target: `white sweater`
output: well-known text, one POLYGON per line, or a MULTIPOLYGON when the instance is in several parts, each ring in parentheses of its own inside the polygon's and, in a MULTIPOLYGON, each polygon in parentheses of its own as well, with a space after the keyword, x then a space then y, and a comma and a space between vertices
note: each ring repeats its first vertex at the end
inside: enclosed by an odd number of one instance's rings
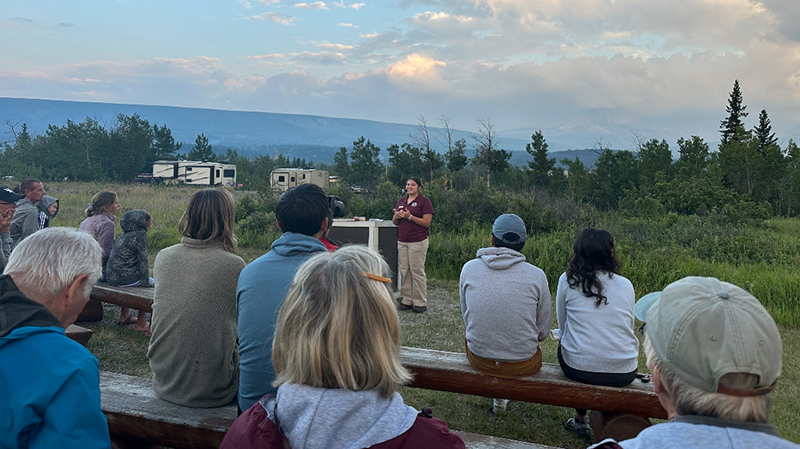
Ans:
POLYGON ((571 288, 568 283, 566 273, 562 274, 559 280, 556 298, 556 308, 558 324, 561 334, 561 352, 565 363, 572 368, 583 371, 605 373, 628 373, 637 369, 638 363, 639 342, 634 331, 634 312, 635 294, 631 282, 621 275, 604 273, 598 273, 598 278, 603 285, 603 294, 608 298, 608 304, 602 303, 599 307, 595 307, 596 297, 585 297, 579 288, 571 288))

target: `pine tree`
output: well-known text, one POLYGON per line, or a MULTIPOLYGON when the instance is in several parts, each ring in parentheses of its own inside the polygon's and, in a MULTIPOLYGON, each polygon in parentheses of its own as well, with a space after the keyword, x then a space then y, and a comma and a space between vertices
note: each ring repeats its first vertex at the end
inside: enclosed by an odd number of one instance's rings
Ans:
POLYGON ((192 150, 188 153, 187 157, 189 160, 202 161, 215 161, 215 155, 210 144, 209 145, 208 138, 202 132, 196 139, 192 150))
POLYGON ((742 104, 742 93, 737 79, 734 83, 733 88, 729 95, 728 105, 725 109, 729 116, 724 120, 720 122, 721 143, 726 144, 737 135, 737 129, 744 126, 741 120, 749 114, 745 112, 746 106, 742 104))
POLYGON ((759 115, 759 124, 752 130, 759 141, 759 150, 763 155, 766 154, 768 148, 773 145, 777 144, 777 139, 774 133, 771 133, 772 128, 766 110, 762 109, 759 115))
POLYGON ((526 151, 533 156, 533 161, 528 161, 528 165, 530 169, 534 185, 545 187, 549 187, 551 174, 555 166, 556 158, 548 158, 548 145, 540 129, 531 136, 533 142, 526 144, 526 151))

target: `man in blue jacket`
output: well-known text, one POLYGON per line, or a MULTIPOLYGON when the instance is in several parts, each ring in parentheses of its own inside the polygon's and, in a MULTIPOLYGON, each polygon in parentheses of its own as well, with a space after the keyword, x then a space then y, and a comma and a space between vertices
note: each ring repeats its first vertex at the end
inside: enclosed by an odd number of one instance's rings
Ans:
POLYGON ((4 275, 0 275, 0 448, 110 448, 107 422, 101 410, 98 361, 87 349, 67 337, 64 329, 76 319, 88 300, 92 287, 100 276, 102 249, 90 235, 68 228, 49 228, 32 235, 19 244, 11 254, 4 275))
POLYGON ((240 362, 240 376, 238 402, 241 411, 245 411, 266 394, 277 391, 271 384, 275 377, 271 359, 274 330, 278 314, 296 272, 300 265, 316 253, 326 251, 326 247, 320 240, 332 217, 328 199, 321 187, 311 184, 305 184, 288 190, 281 195, 275 211, 277 224, 284 234, 271 245, 271 250, 244 268, 240 275, 237 288, 238 331, 240 362))

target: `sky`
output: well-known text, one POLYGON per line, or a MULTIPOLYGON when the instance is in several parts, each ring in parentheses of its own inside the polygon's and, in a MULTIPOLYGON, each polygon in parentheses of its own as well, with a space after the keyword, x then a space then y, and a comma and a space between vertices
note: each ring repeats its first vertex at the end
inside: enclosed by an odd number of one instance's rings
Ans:
POLYGON ((788 135, 800 125, 800 0, 406 0, 394 1, 178 0, 78 0, 0 0, 0 96, 320 115, 415 124, 421 115, 432 126, 446 116, 455 129, 476 130, 478 118, 490 120, 498 131, 548 129, 580 122, 641 123, 642 138, 660 138, 658 129, 669 129, 687 137, 693 134, 715 138, 734 80, 739 79, 749 116, 744 123, 755 126, 759 110, 766 109, 779 136, 788 135))

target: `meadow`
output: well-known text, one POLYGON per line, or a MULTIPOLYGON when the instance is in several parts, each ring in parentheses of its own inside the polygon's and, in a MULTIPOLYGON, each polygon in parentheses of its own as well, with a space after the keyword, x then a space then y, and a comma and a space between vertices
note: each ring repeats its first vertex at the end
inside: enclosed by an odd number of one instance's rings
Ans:
MULTIPOLYGON (((793 423, 794 412, 800 409, 800 313, 800 275, 800 219, 737 220, 720 214, 683 216, 672 213, 655 216, 640 216, 619 212, 601 213, 531 196, 519 199, 508 193, 487 192, 493 198, 463 198, 467 206, 456 204, 450 193, 434 191, 428 193, 436 208, 427 265, 429 280, 429 310, 427 314, 400 313, 403 345, 462 352, 464 327, 458 303, 457 280, 462 264, 474 257, 476 249, 489 245, 490 219, 497 213, 516 212, 533 225, 523 255, 546 272, 554 296, 557 280, 568 262, 575 233, 588 224, 608 229, 614 234, 623 274, 631 280, 639 297, 687 275, 714 276, 741 286, 759 298, 778 323, 784 344, 783 374, 776 391, 772 422, 785 438, 800 443, 800 431, 793 423), (475 204, 492 204, 490 211, 476 209, 475 204)), ((490 398, 403 388, 402 395, 412 407, 432 406, 435 414, 456 429, 569 448, 585 447, 580 441, 566 433, 560 426, 573 413, 570 409, 512 401, 505 416, 492 415, 490 398)), ((84 217, 84 208, 98 190, 116 190, 122 205, 121 214, 134 208, 146 209, 154 218, 149 240, 151 266, 157 251, 178 242, 177 223, 194 188, 76 183, 44 183, 49 194, 61 200, 59 213, 51 226, 77 226, 84 217)), ((103 370, 150 377, 146 356, 147 338, 129 329, 114 325, 116 307, 106 305, 106 317, 102 323, 85 324, 95 332, 88 348, 98 357, 103 370)), ((239 253, 248 263, 264 253, 280 232, 274 224, 274 197, 237 192, 237 234, 240 238, 239 253)), ((341 193, 350 214, 384 218, 396 199, 395 191, 379 191, 373 199, 341 193)), ((547 339, 542 346, 544 362, 556 363, 556 343, 547 339)), ((640 355, 639 371, 647 371, 640 355)))

